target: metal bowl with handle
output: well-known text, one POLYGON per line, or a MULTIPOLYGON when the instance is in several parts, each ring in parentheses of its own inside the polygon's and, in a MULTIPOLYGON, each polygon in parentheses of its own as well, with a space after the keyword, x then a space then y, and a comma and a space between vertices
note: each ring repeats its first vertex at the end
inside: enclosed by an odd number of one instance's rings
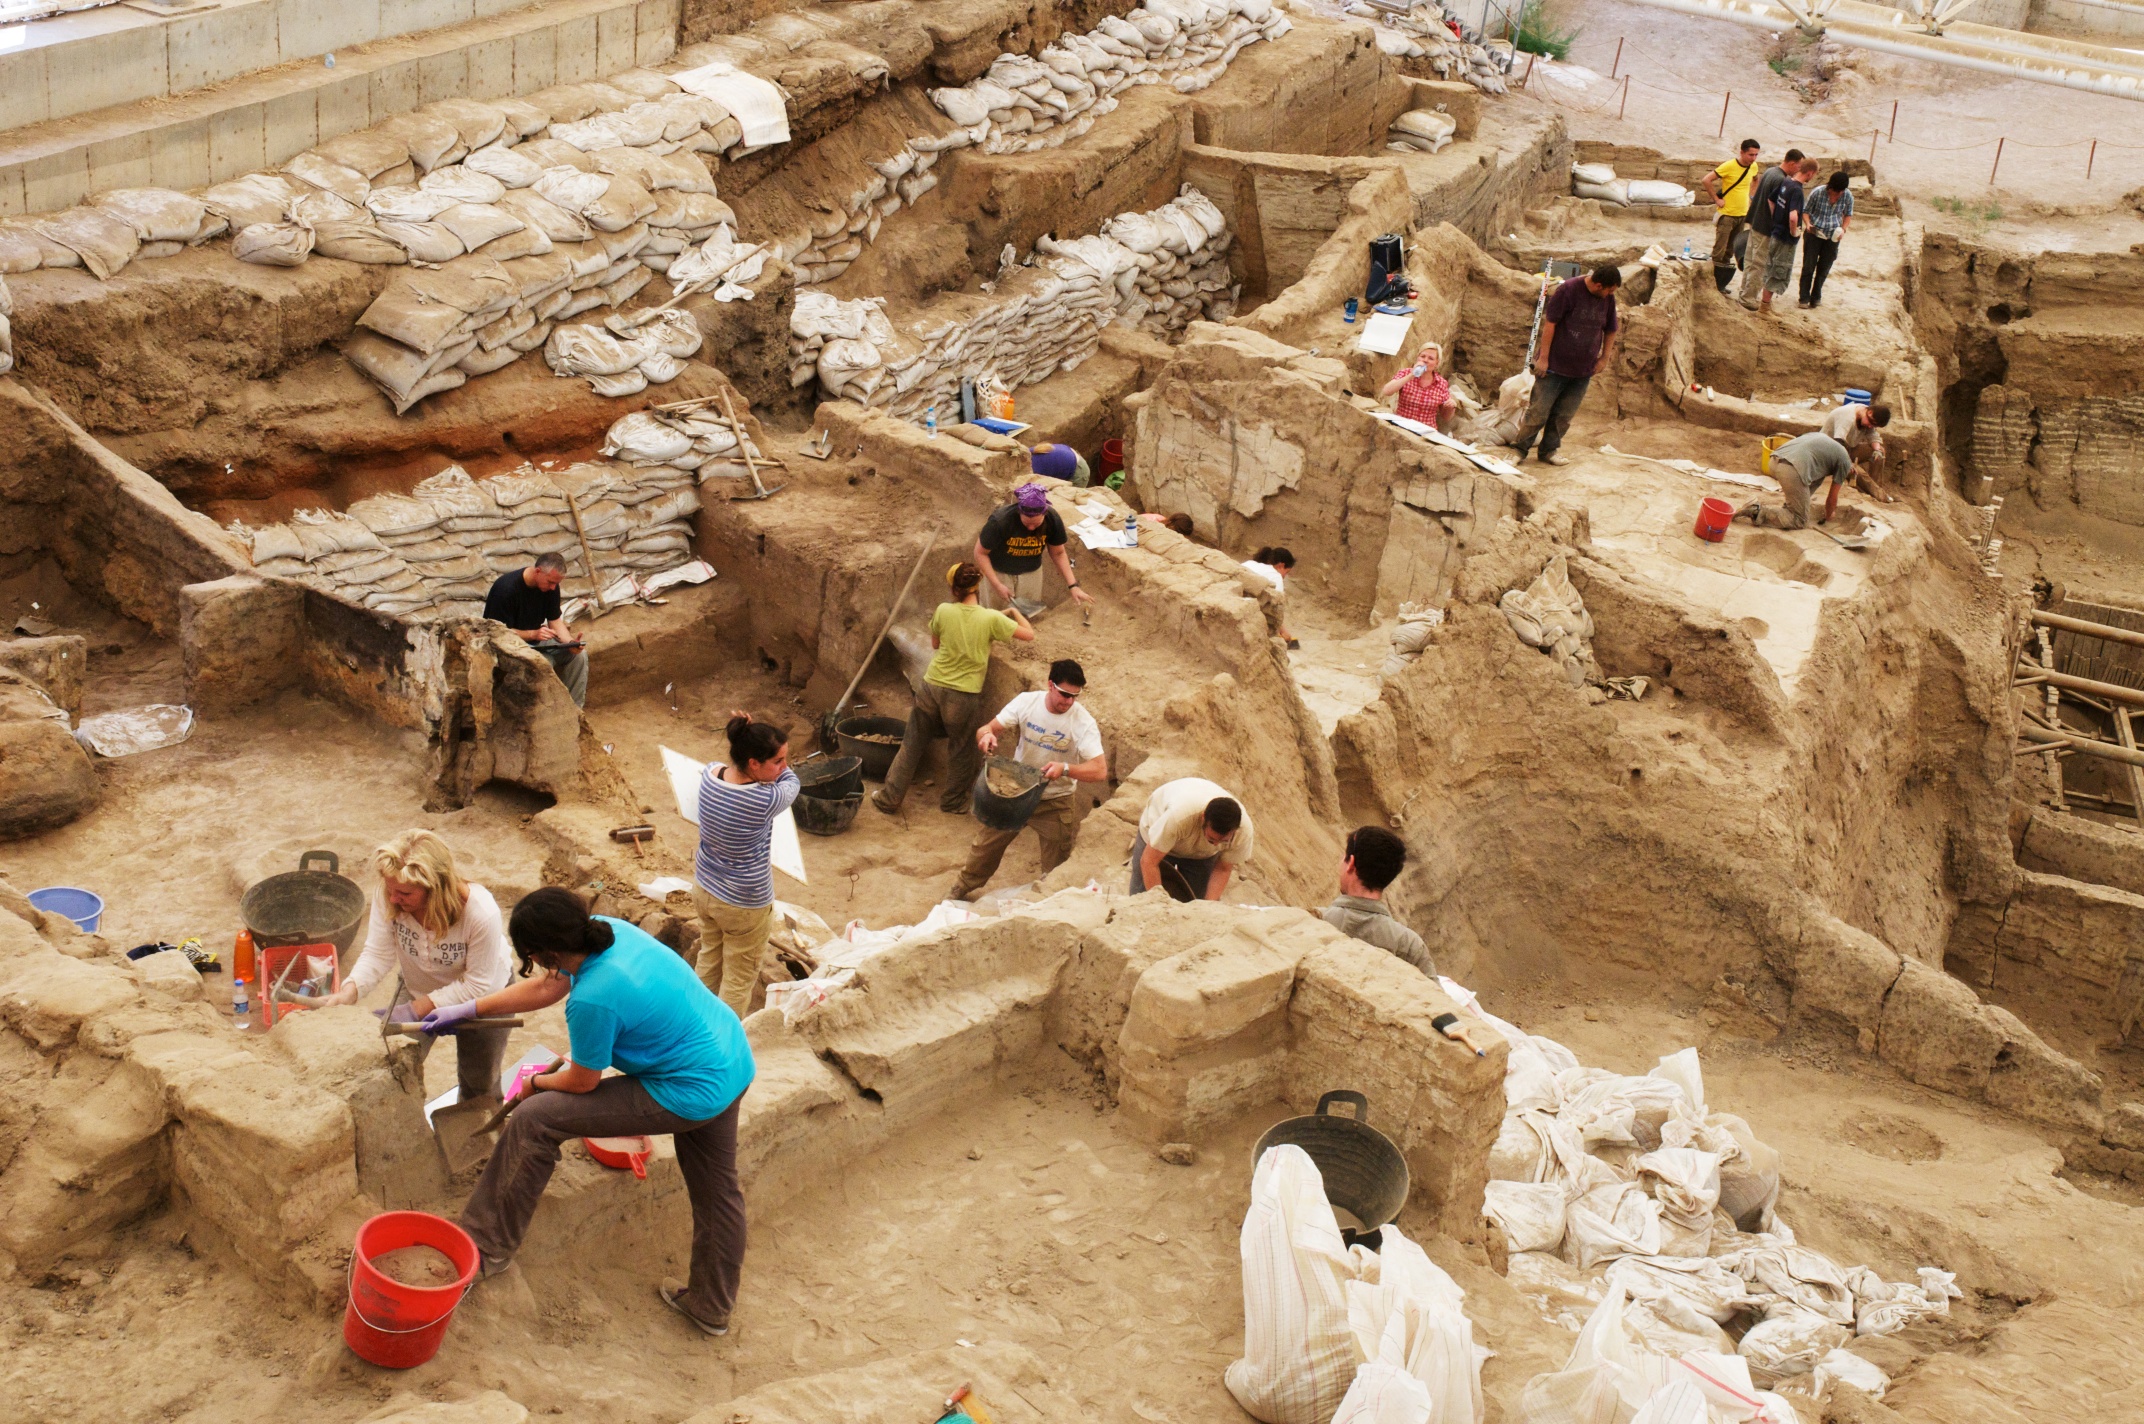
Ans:
POLYGON ((339 953, 348 952, 368 909, 367 895, 357 884, 339 873, 339 856, 328 850, 312 850, 301 853, 298 870, 270 876, 249 888, 240 899, 240 915, 258 948, 329 942, 339 953))

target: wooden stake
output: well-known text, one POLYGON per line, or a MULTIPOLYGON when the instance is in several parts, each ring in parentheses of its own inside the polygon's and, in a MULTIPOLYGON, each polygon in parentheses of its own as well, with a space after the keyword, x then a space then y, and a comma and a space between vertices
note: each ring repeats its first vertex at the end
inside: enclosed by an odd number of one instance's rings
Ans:
POLYGON ((1869 162, 1871 166, 1871 173, 1873 179, 1873 165, 1876 154, 1877 144, 1880 134, 1872 130, 1871 147, 1869 158, 1869 162))
MULTIPOLYGON (((2131 793, 2131 805, 2140 825, 2144 827, 2144 769, 2130 763, 2125 768, 2131 793)), ((2117 706, 2111 711, 2118 742, 2124 749, 2134 751, 2138 749, 2131 721, 2131 715, 2126 708, 2117 706)))
POLYGON ((585 531, 585 527, 576 499, 572 493, 566 492, 566 496, 576 529, 577 537, 591 585, 590 600, 590 621, 598 619, 607 611, 601 599, 602 587, 599 574, 592 555, 585 531))
POLYGON ((766 499, 773 491, 766 489, 759 476, 754 454, 746 432, 735 412, 726 384, 719 392, 726 420, 737 442, 738 452, 746 465, 755 488, 755 499, 766 499))
POLYGON ((1719 128, 1718 138, 1724 139, 1725 125, 1732 96, 1731 89, 1725 94, 1719 128))
POLYGON ((1521 83, 1520 88, 1524 91, 1529 84, 1538 55, 1529 51, 1529 62, 1521 83))
POLYGON ((1988 182, 1990 186, 1993 186, 2006 140, 2005 136, 1998 138, 1998 146, 1988 182))
POLYGON ((1618 77, 1620 58, 1625 42, 1624 37, 1619 36, 1617 50, 1611 66, 1610 79, 1618 77))
POLYGON ((2091 147, 2088 153, 2087 180, 2091 178, 2096 155, 2097 141, 2095 137, 2091 142, 2091 147))
POLYGON ((1888 136, 1895 141, 1895 132, 1899 109, 1899 101, 1894 99, 1893 111, 1891 117, 1888 136))
POLYGON ((1618 117, 1619 121, 1624 118, 1630 83, 1629 77, 1625 76, 1623 80, 1623 90, 1619 105, 1618 117))

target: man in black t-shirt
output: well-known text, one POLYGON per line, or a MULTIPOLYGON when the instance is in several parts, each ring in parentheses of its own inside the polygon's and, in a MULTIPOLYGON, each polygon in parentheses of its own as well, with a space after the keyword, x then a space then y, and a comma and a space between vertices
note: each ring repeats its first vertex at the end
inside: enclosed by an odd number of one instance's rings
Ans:
POLYGON ((1017 487, 1014 502, 996 510, 985 520, 976 542, 972 558, 1003 603, 1011 603, 1015 592, 1008 580, 1038 573, 1045 555, 1055 564, 1076 602, 1092 602, 1075 578, 1066 549, 1066 530, 1062 519, 1049 505, 1045 486, 1031 482, 1017 487))
POLYGON ((545 553, 531 566, 504 574, 494 582, 485 600, 484 618, 506 625, 547 659, 562 680, 577 707, 584 706, 589 663, 581 643, 574 639, 563 616, 559 589, 565 577, 565 561, 557 553, 545 553))

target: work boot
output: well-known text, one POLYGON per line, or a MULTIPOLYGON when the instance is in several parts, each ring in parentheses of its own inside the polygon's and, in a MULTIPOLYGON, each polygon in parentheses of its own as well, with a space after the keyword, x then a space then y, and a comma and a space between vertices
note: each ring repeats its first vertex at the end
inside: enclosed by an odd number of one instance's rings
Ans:
POLYGON ((1759 502, 1753 501, 1744 506, 1733 515, 1732 519, 1748 519, 1753 525, 1757 523, 1760 506, 1759 502))
POLYGON ((882 812, 889 815, 898 815, 901 809, 901 803, 889 797, 883 785, 879 790, 873 792, 870 798, 873 805, 882 812))
POLYGON ((672 1278, 667 1278, 659 1285, 658 1292, 664 1303, 677 1312, 698 1329, 711 1336, 726 1336, 729 1332, 729 1325, 726 1321, 718 1324, 706 1321, 691 1313, 682 1303, 680 1299, 687 1288, 686 1283, 672 1278))

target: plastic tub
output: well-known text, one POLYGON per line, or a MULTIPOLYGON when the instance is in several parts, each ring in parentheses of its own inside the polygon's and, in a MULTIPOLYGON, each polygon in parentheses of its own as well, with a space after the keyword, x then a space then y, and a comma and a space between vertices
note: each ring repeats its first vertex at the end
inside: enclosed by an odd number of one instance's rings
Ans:
POLYGON ((358 1229, 352 1251, 350 1284, 343 1331, 346 1344, 363 1359, 385 1368, 406 1369, 425 1363, 437 1352, 455 1310, 479 1268, 480 1254, 473 1240, 454 1222, 426 1212, 396 1211, 373 1216, 358 1229), (431 1287, 404 1285, 374 1268, 371 1261, 388 1252, 414 1245, 430 1246, 446 1255, 459 1271, 458 1279, 450 1285, 431 1287))
POLYGON ((863 785, 862 759, 856 755, 816 759, 793 767, 798 777, 802 796, 837 800, 861 793, 863 785))
POLYGON ((1843 404, 1868 405, 1872 403, 1872 393, 1865 389, 1848 387, 1842 393, 1841 399, 1843 404))
POLYGON ((1122 439, 1110 439, 1104 441, 1101 448, 1099 463, 1094 472, 1096 478, 1103 478, 1124 468, 1124 452, 1122 439))
POLYGON ((101 897, 93 892, 75 887, 55 886, 31 890, 27 897, 32 906, 42 912, 57 914, 69 920, 85 933, 97 932, 105 904, 101 897))
POLYGON ((1776 434, 1762 439, 1760 443, 1760 453, 1759 464, 1761 472, 1768 475, 1772 473, 1772 457, 1774 452, 1794 437, 1781 434, 1776 434))
POLYGON ((838 749, 845 756, 854 756, 860 759, 863 777, 882 781, 898 753, 906 728, 905 719, 862 716, 843 719, 835 728, 838 749), (891 741, 862 740, 867 737, 891 737, 891 741))
POLYGON ((1715 497, 1707 497, 1702 500, 1693 531, 1698 538, 1711 542, 1721 542, 1732 520, 1733 508, 1728 501, 1715 497))
POLYGON ((1404 1157, 1388 1137, 1367 1125, 1366 1097, 1358 1092, 1337 1089, 1321 1096, 1315 1114, 1283 1120, 1263 1134, 1253 1150, 1253 1167, 1274 1146, 1290 1143, 1303 1149, 1318 1167, 1329 1203, 1358 1219, 1360 1232, 1368 1233, 1391 1221, 1406 1203, 1410 1187, 1410 1174, 1404 1157), (1328 1109, 1335 1101, 1352 1104, 1353 1117, 1330 1115, 1328 1109))
POLYGON ((987 759, 974 784, 971 799, 971 808, 975 817, 987 827, 1001 831, 1019 831, 1028 822, 1048 783, 1039 770, 1005 757, 993 756, 987 759), (993 772, 1010 777, 1022 784, 1023 790, 1014 796, 1002 796, 990 789, 989 780, 993 772))
POLYGON ((627 1137, 583 1138, 583 1144, 594 1160, 607 1167, 618 1170, 630 1170, 639 1180, 646 1180, 646 1163, 653 1154, 654 1144, 647 1136, 627 1137))
POLYGON ((805 833, 829 837, 843 833, 853 825, 863 800, 861 791, 845 797, 834 798, 808 794, 799 796, 791 808, 798 828, 805 833))

